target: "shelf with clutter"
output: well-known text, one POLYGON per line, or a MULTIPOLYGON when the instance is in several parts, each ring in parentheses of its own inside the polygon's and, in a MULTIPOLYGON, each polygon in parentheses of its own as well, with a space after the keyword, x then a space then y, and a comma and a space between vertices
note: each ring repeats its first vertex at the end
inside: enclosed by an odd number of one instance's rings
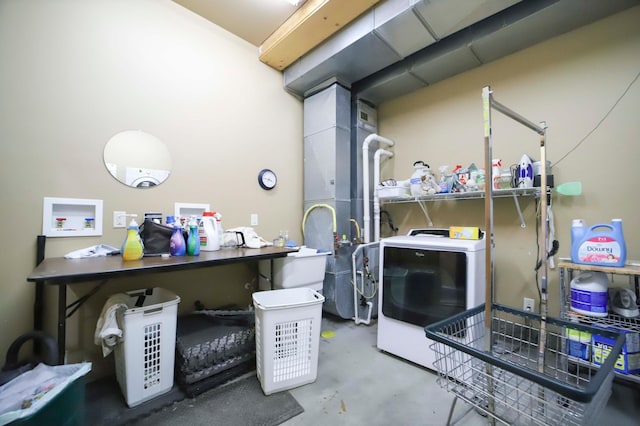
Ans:
MULTIPOLYGON (((414 166, 414 172, 410 179, 405 181, 386 180, 379 183, 376 187, 376 194, 381 203, 418 203, 426 217, 430 227, 432 223, 424 203, 430 201, 481 199, 486 197, 485 185, 486 181, 485 170, 478 168, 473 162, 467 167, 457 165, 451 172, 448 165, 439 167, 440 177, 437 181, 427 164, 422 161, 415 161, 414 166)), ((512 197, 522 228, 526 227, 519 201, 519 197, 540 197, 539 180, 536 187, 536 168, 530 158, 525 153, 518 164, 501 170, 502 162, 498 159, 493 160, 490 181, 492 185, 492 198, 499 198, 512 197)))
MULTIPOLYGON (((640 383, 640 316, 637 301, 640 294, 640 261, 625 261, 622 266, 613 266, 575 263, 568 259, 562 259, 558 264, 560 279, 560 309, 561 317, 572 322, 610 329, 619 330, 625 334, 626 342, 614 368, 615 376, 626 381, 640 383), (618 281, 628 278, 628 285, 618 281)), ((569 339, 573 346, 569 348, 577 363, 598 365, 602 359, 602 354, 606 354, 609 342, 597 336, 577 333, 573 336, 569 330, 569 339)))

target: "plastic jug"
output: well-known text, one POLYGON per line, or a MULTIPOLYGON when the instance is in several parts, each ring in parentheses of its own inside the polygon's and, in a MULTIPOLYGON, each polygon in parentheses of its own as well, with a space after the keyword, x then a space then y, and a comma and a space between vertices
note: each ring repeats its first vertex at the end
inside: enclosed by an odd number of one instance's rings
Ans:
POLYGON ((425 195, 425 192, 423 190, 423 183, 426 179, 427 175, 427 170, 429 170, 429 166, 422 161, 417 161, 413 163, 414 171, 410 179, 410 192, 412 196, 418 196, 425 195))
POLYGON ((623 234, 621 219, 612 219, 611 224, 596 224, 587 229, 581 229, 579 225, 572 226, 572 241, 571 256, 572 262, 577 263, 604 266, 624 266, 626 259, 626 245, 623 234))
POLYGON ((213 212, 204 212, 201 223, 202 225, 202 230, 200 236, 200 251, 216 251, 220 249, 220 238, 218 231, 216 220, 213 212))

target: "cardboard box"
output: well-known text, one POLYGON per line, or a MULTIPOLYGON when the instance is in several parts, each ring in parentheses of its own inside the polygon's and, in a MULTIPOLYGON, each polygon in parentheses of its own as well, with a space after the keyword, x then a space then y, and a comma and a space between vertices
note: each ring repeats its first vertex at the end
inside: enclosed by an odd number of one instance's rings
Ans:
MULTIPOLYGON (((623 374, 634 374, 640 372, 640 333, 632 332, 628 330, 611 327, 625 335, 625 343, 619 356, 614 366, 614 370, 623 374)), ((609 354, 614 344, 614 340, 593 333, 592 340, 592 359, 594 364, 601 365, 609 354)))
POLYGON ((476 240, 480 239, 480 229, 477 227, 469 227, 455 226, 451 226, 449 230, 449 238, 476 240))

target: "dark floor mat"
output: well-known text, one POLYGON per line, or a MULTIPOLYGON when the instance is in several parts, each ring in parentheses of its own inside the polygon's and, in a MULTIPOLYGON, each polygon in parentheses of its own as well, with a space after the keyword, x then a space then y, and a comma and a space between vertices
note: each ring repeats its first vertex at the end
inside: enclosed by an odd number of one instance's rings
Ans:
POLYGON ((147 425, 152 426, 187 424, 191 426, 203 425, 230 426, 275 426, 305 411, 288 391, 280 392, 265 396, 256 375, 252 373, 240 379, 198 395, 194 398, 188 398, 170 405, 140 420, 134 424, 143 426, 147 425))

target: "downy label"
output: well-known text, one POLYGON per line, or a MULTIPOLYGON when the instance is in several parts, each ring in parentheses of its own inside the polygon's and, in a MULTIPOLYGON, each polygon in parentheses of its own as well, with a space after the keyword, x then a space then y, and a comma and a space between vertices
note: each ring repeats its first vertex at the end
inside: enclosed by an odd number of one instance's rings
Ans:
POLYGON ((621 250, 620 244, 613 238, 606 236, 596 236, 584 241, 580 246, 578 250, 578 258, 581 262, 588 263, 608 263, 615 264, 620 262, 621 250))

